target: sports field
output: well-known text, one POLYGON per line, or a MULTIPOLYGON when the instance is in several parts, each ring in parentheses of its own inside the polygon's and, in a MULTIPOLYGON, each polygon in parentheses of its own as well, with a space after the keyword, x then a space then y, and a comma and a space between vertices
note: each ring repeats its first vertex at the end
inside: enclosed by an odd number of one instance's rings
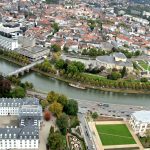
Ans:
POLYGON ((96 125, 96 128, 97 130, 103 145, 105 146, 108 145, 119 145, 132 144, 136 144, 136 143, 133 138, 126 125, 124 124, 107 124, 103 125, 96 125))

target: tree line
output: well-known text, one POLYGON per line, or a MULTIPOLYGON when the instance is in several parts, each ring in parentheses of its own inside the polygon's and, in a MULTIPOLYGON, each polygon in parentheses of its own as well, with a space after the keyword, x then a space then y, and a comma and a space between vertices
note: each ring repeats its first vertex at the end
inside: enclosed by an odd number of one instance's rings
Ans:
POLYGON ((24 64, 29 64, 30 62, 29 58, 27 58, 27 57, 20 54, 14 51, 12 51, 0 50, 0 55, 3 55, 12 59, 18 62, 20 62, 24 64))
MULTIPOLYGON (((99 87, 112 88, 125 89, 129 89, 136 90, 134 89, 143 90, 149 90, 150 88, 150 81, 149 83, 146 79, 144 83, 142 79, 141 82, 137 80, 128 80, 122 79, 127 73, 126 67, 123 67, 123 69, 119 71, 116 69, 112 69, 111 75, 110 73, 107 77, 108 78, 103 78, 97 75, 96 79, 91 73, 91 75, 85 74, 85 68, 84 64, 80 62, 76 63, 72 62, 71 65, 71 70, 70 67, 70 63, 69 61, 65 61, 60 59, 61 60, 56 61, 55 65, 58 70, 59 68, 60 76, 64 76, 63 77, 74 81, 79 82, 86 85, 99 87), (77 64, 81 67, 80 71, 76 68, 79 68, 75 65, 77 64), (73 63, 73 67, 72 65, 73 63)), ((102 69, 104 69, 103 67, 102 69)))

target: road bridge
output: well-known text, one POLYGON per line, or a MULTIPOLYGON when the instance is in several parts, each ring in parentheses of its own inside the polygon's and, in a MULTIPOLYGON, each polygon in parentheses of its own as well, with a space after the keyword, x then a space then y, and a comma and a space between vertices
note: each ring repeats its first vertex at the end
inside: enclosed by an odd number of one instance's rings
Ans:
POLYGON ((6 75, 4 75, 8 77, 11 76, 18 76, 19 74, 23 75, 25 71, 28 72, 29 72, 29 70, 38 64, 40 64, 45 60, 43 59, 41 60, 39 60, 28 65, 18 69, 10 73, 9 73, 6 75))

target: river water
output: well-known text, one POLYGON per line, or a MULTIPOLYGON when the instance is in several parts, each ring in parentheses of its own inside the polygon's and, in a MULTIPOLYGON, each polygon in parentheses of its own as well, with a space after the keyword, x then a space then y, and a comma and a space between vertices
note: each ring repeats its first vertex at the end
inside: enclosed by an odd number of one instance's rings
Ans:
MULTIPOLYGON (((66 95, 71 98, 78 99, 86 100, 91 101, 95 101, 108 103, 121 104, 135 105, 144 106, 150 106, 150 95, 138 94, 132 94, 120 93, 106 92, 98 90, 89 89, 85 90, 77 89, 69 86, 68 84, 58 80, 49 78, 50 77, 45 77, 45 76, 35 72, 29 72, 31 73, 26 73, 25 75, 21 77, 21 79, 23 82, 27 81, 32 82, 35 88, 35 89, 46 92, 52 91, 52 90, 56 92, 62 93, 66 95)), ((0 59, 0 72, 6 74, 11 72, 20 67, 16 65, 4 60, 0 59)))

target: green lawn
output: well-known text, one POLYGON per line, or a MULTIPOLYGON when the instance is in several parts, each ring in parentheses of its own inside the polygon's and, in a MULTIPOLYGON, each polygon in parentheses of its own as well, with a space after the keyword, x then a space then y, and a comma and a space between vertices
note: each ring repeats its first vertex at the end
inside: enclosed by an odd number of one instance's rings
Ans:
POLYGON ((106 77, 94 74, 88 73, 86 73, 82 74, 88 77, 90 77, 96 80, 97 78, 97 80, 102 79, 106 79, 106 77))
POLYGON ((134 144, 136 143, 133 138, 131 134, 125 124, 115 124, 113 125, 96 125, 97 130, 103 145, 119 145, 130 144, 134 144))
MULTIPOLYGON (((138 60, 139 65, 145 69, 146 71, 148 68, 148 62, 142 61, 143 60, 139 61, 138 60)), ((150 67, 149 70, 150 72, 150 67)))

